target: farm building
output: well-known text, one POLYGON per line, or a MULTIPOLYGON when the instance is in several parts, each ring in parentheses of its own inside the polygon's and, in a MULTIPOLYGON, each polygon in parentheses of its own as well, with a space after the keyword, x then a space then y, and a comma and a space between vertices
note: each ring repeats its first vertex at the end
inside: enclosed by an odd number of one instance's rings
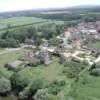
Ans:
POLYGON ((19 66, 23 65, 23 61, 17 60, 16 61, 9 63, 8 63, 4 66, 6 67, 10 70, 16 70, 20 67, 19 66))
POLYGON ((51 59, 49 52, 46 50, 41 50, 40 53, 40 59, 43 64, 47 65, 51 63, 52 62, 51 59))
POLYGON ((66 61, 71 61, 72 59, 72 54, 70 53, 61 53, 61 57, 66 61))
POLYGON ((30 51, 22 58, 21 59, 25 65, 37 65, 35 64, 40 63, 40 60, 35 57, 32 51, 30 51))

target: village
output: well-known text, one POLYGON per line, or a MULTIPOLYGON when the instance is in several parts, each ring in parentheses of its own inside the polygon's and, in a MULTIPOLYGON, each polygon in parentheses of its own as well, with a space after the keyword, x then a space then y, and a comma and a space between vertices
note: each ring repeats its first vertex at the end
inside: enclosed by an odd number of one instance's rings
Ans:
POLYGON ((47 65, 51 64, 53 60, 52 59, 53 56, 56 55, 64 61, 67 62, 73 61, 79 63, 89 65, 91 66, 97 63, 100 63, 100 54, 99 52, 100 50, 96 49, 90 44, 95 40, 100 41, 100 23, 99 21, 97 22, 93 22, 83 23, 85 22, 79 23, 77 27, 71 27, 64 30, 64 32, 55 38, 63 42, 61 42, 61 43, 56 46, 52 46, 49 42, 48 40, 43 39, 41 45, 37 47, 38 46, 34 45, 34 40, 32 39, 26 39, 25 43, 23 44, 21 48, 23 48, 27 51, 24 56, 17 60, 16 61, 5 64, 5 67, 11 70, 15 70, 15 71, 22 68, 22 67, 29 66, 35 66, 41 64, 47 65))
POLYGON ((88 1, 82 0, 14 0, 0 0, 1 7, 0 12, 0 100, 100 100, 100 0, 86 0, 88 1))

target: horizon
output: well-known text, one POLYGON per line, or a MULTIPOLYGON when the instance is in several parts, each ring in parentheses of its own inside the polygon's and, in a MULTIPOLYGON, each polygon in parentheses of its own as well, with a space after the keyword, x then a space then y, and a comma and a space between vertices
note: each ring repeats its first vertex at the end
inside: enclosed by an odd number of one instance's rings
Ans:
POLYGON ((38 0, 34 1, 36 0, 2 0, 4 1, 0 1, 0 13, 7 12, 17 11, 30 10, 36 10, 40 9, 38 10, 47 9, 52 9, 63 8, 67 8, 77 6, 83 6, 83 5, 87 6, 90 5, 88 6, 95 5, 93 6, 98 5, 98 6, 100 5, 100 1, 98 0, 87 0, 89 1, 85 0, 58 0, 60 1, 56 0, 40 0, 42 1, 38 0))

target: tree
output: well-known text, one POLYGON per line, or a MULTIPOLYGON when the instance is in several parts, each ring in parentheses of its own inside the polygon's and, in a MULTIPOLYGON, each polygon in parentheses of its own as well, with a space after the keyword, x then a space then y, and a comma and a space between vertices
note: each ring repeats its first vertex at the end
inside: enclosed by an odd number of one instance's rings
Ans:
POLYGON ((33 80, 32 85, 31 83, 30 91, 32 94, 37 93, 35 92, 39 89, 45 88, 46 87, 46 83, 44 79, 42 78, 43 79, 38 78, 38 79, 33 80))
POLYGON ((100 68, 96 68, 94 69, 89 73, 92 75, 96 76, 100 76, 100 68))
POLYGON ((79 63, 73 62, 69 63, 71 62, 67 62, 64 64, 65 68, 63 69, 63 73, 69 78, 74 78, 78 76, 76 75, 78 75, 80 71, 84 69, 86 65, 81 64, 79 63))
POLYGON ((7 28, 10 29, 11 28, 11 24, 7 24, 7 28))
POLYGON ((11 91, 11 84, 9 80, 3 77, 1 78, 0 79, 0 93, 1 95, 6 94, 11 91))
POLYGON ((24 89, 24 90, 19 93, 19 98, 24 100, 25 99, 26 99, 31 95, 37 94, 35 93, 40 89, 45 88, 45 86, 44 79, 34 79, 32 83, 30 84, 25 88, 24 89))
POLYGON ((48 89, 47 88, 45 89, 39 89, 33 97, 34 100, 61 100, 55 95, 53 95, 48 93, 48 89))

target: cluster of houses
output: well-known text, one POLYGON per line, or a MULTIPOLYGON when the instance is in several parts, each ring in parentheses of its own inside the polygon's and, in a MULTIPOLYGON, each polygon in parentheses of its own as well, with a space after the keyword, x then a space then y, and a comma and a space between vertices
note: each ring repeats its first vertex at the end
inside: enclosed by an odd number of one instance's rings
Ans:
POLYGON ((100 40, 100 23, 99 21, 97 22, 81 23, 79 23, 77 27, 71 27, 66 29, 61 35, 57 36, 58 39, 62 39, 63 41, 64 42, 58 45, 60 46, 50 46, 48 42, 48 40, 43 39, 41 44, 42 45, 38 47, 38 50, 37 48, 34 44, 33 38, 32 40, 28 39, 26 39, 25 43, 25 47, 27 50, 27 52, 21 59, 11 63, 7 64, 6 64, 8 68, 14 69, 21 65, 30 65, 43 64, 47 65, 51 63, 52 63, 52 58, 51 54, 55 53, 59 53, 57 54, 61 56, 60 57, 64 59, 64 61, 71 61, 71 60, 82 63, 85 62, 87 64, 91 65, 95 62, 100 62, 100 56, 97 57, 97 58, 93 56, 92 55, 91 51, 83 47, 87 46, 84 43, 84 39, 82 38, 82 34, 87 35, 85 36, 92 35, 95 39, 100 40), (58 51, 60 52, 57 52, 58 51), (83 56, 84 55, 86 56, 83 56))
MULTIPOLYGON (((64 33, 59 36, 56 37, 63 40, 63 48, 66 48, 66 51, 62 52, 61 53, 61 57, 66 61, 70 61, 72 60, 76 62, 83 63, 87 64, 92 65, 95 63, 96 63, 100 62, 100 55, 96 56, 98 57, 93 56, 92 51, 93 50, 90 50, 88 46, 85 45, 88 45, 83 42, 88 38, 85 37, 89 37, 89 36, 93 38, 93 39, 100 40, 100 23, 99 21, 97 22, 81 23, 79 23, 77 27, 73 27, 66 29, 64 33), (85 38, 82 37, 84 34, 85 38)), ((95 50, 94 52, 96 52, 95 50)))
POLYGON ((100 40, 100 21, 96 21, 98 22, 91 22, 85 23, 81 23, 78 25, 78 29, 81 33, 89 35, 92 35, 95 39, 100 40))

